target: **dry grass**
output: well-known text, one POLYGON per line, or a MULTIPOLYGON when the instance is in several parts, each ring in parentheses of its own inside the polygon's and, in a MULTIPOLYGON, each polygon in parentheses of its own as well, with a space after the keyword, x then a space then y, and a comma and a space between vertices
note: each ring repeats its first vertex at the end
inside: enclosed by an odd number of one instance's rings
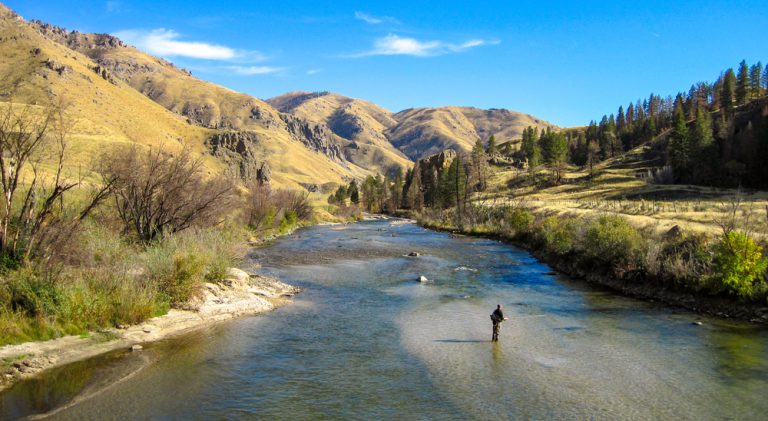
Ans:
MULTIPOLYGON (((664 233, 676 225, 685 231, 717 235, 722 233, 722 221, 732 219, 737 226, 747 228, 761 238, 768 238, 768 192, 741 192, 737 190, 684 185, 660 185, 652 184, 642 176, 647 168, 638 165, 628 169, 619 167, 627 162, 611 161, 600 166, 592 179, 587 172, 572 169, 566 176, 562 184, 557 186, 548 185, 544 182, 530 184, 527 172, 509 168, 493 168, 489 180, 490 187, 487 192, 477 195, 475 201, 489 205, 500 205, 522 201, 529 209, 541 214, 580 217, 590 217, 603 214, 621 215, 638 228, 649 228, 659 233, 664 233), (740 202, 734 213, 733 204, 736 200, 740 202)), ((544 170, 537 174, 540 180, 548 176, 544 170)))

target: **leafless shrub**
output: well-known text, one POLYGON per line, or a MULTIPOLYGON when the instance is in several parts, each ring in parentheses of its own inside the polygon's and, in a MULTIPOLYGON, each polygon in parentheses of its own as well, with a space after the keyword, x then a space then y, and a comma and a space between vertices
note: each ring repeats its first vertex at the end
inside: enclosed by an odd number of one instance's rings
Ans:
POLYGON ((251 183, 248 187, 248 193, 246 201, 246 217, 249 227, 258 230, 271 228, 287 214, 292 214, 299 220, 306 220, 312 217, 312 207, 309 201, 308 193, 299 191, 282 189, 273 190, 268 184, 251 183))
POLYGON ((184 149, 176 157, 159 148, 151 148, 142 152, 136 145, 127 149, 119 150, 103 155, 98 170, 105 183, 110 182, 115 186, 112 195, 125 233, 133 233, 141 242, 150 242, 165 235, 181 231, 197 224, 204 225, 214 225, 221 222, 221 217, 228 209, 231 202, 234 185, 229 179, 222 177, 205 180, 202 171, 202 160, 193 158, 189 149, 184 149))

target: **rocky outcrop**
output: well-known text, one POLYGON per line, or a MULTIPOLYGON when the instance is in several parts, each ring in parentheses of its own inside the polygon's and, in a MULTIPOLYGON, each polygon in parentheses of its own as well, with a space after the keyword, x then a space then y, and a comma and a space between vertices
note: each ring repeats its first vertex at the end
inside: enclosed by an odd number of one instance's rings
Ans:
POLYGON ((304 120, 288 114, 281 113, 280 117, 286 125, 288 132, 297 140, 303 143, 309 149, 323 154, 333 160, 341 162, 347 162, 341 146, 336 140, 332 132, 326 126, 310 123, 304 120))
POLYGON ((48 38, 66 46, 71 49, 76 50, 99 48, 109 48, 126 47, 127 45, 118 38, 107 34, 83 34, 76 30, 68 31, 64 28, 53 25, 36 20, 32 20, 30 23, 35 26, 42 35, 48 38))
POLYGON ((422 171, 437 171, 439 172, 449 167, 458 154, 450 148, 439 153, 417 161, 416 166, 422 171))
POLYGON ((269 182, 271 178, 270 170, 266 161, 259 162, 255 153, 255 147, 260 141, 259 137, 255 132, 241 131, 229 131, 215 134, 206 140, 206 146, 208 146, 210 153, 228 164, 235 175, 243 180, 255 180, 262 184, 269 182))
POLYGON ((100 65, 96 65, 92 67, 92 69, 95 73, 103 79, 113 84, 113 85, 117 85, 117 81, 110 71, 100 65))

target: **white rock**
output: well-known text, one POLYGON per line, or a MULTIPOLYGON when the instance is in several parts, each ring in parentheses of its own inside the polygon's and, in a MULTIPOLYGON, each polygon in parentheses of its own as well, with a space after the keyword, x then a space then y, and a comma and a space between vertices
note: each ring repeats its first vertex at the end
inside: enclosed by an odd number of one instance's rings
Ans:
POLYGON ((233 279, 238 281, 243 282, 247 281, 250 277, 250 275, 246 272, 238 268, 229 268, 227 272, 227 279, 233 279))
POLYGON ((143 346, 141 345, 136 344, 131 347, 131 351, 139 351, 143 349, 143 346))
POLYGON ((423 283, 426 282, 428 282, 428 279, 424 276, 422 276, 424 275, 420 276, 418 280, 423 283))

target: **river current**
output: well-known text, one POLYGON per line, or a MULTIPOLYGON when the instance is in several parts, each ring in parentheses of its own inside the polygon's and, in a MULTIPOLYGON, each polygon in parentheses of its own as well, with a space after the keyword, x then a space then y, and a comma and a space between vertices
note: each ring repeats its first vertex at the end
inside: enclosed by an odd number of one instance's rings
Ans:
POLYGON ((748 324, 709 318, 619 296, 554 273, 523 250, 499 242, 432 232, 402 221, 387 220, 306 228, 265 248, 254 250, 245 263, 303 288, 293 303, 270 313, 223 323, 179 338, 148 345, 142 353, 118 352, 51 371, 41 378, 22 382, 0 396, 0 419, 47 415, 48 419, 279 419, 302 420, 345 419, 409 420, 438 419, 765 419, 768 409, 768 330, 748 324), (497 303, 503 305, 506 317, 499 342, 492 343, 490 315, 497 303), (405 255, 413 250, 422 254, 416 258, 405 255))

